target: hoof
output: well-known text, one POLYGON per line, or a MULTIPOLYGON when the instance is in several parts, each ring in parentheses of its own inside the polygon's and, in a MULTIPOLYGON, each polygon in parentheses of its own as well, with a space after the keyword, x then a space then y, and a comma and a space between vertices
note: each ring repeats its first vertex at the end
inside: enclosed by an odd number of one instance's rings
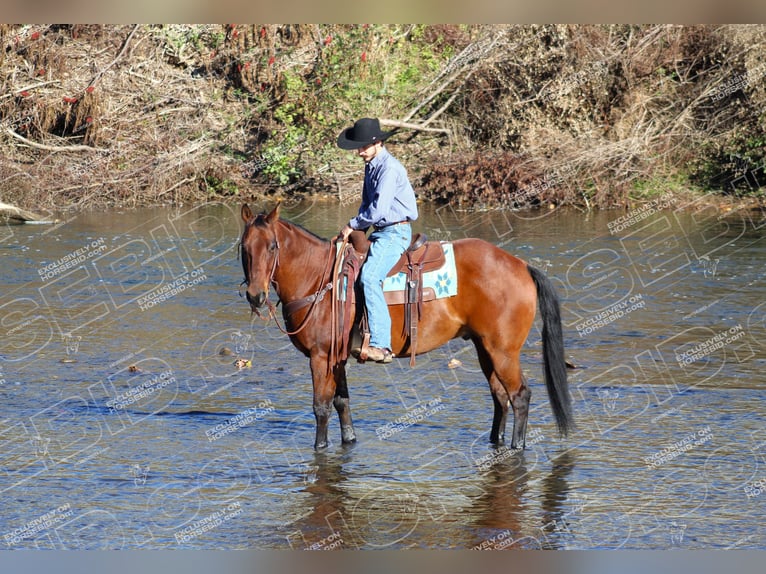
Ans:
POLYGON ((343 444, 348 444, 355 443, 357 439, 353 427, 348 426, 341 429, 342 441, 343 444))

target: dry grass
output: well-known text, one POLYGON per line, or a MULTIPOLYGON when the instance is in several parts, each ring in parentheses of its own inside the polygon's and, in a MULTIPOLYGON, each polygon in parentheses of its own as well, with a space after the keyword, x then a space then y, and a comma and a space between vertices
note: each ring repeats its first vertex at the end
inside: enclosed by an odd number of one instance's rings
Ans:
MULTIPOLYGON (((766 27, 762 26, 440 26, 427 27, 419 40, 412 39, 414 27, 391 27, 391 35, 372 35, 362 63, 350 65, 342 52, 335 52, 362 94, 373 65, 399 73, 408 62, 397 62, 396 42, 423 42, 423 52, 433 49, 454 55, 407 87, 408 101, 371 97, 369 109, 379 109, 406 125, 415 123, 434 131, 401 130, 391 143, 410 169, 422 198, 476 205, 515 207, 551 202, 603 207, 625 205, 641 183, 684 175, 724 187, 747 165, 749 170, 766 156, 763 114, 766 104, 766 27)), ((357 27, 315 25, 89 26, 0 25, 0 138, 4 152, 0 160, 0 200, 28 207, 67 208, 183 202, 318 189, 344 195, 349 165, 346 158, 309 165, 335 153, 332 134, 322 134, 327 150, 294 158, 302 178, 286 186, 277 185, 256 168, 264 145, 286 135, 292 128, 275 115, 276 108, 291 103, 290 77, 315 81, 316 93, 301 91, 303 109, 330 104, 320 112, 344 124, 356 103, 318 96, 342 88, 341 79, 313 75, 321 64, 327 70, 327 37, 339 51, 344 34, 361 33, 357 27)), ((305 114, 294 119, 307 134, 328 128, 305 114)))
MULTIPOLYGON (((28 205, 53 202, 53 206, 80 207, 119 204, 133 205, 206 199, 213 172, 225 172, 228 179, 243 181, 220 150, 238 137, 234 117, 247 114, 245 101, 223 102, 227 84, 195 76, 192 62, 183 65, 178 62, 192 55, 174 47, 173 36, 183 36, 184 28, 118 26, 114 27, 5 27, 0 38, 4 46, 19 46, 3 62, 6 97, 0 103, 3 145, 9 151, 0 163, 0 195, 6 200, 28 205)), ((196 61, 204 54, 195 54, 196 61)))

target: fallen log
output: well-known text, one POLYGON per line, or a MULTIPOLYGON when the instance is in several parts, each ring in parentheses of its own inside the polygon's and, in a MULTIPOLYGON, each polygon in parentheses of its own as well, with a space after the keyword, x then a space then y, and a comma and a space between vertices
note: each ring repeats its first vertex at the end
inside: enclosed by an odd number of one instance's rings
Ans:
POLYGON ((46 219, 44 217, 34 213, 0 201, 0 218, 15 222, 22 223, 50 224, 55 223, 55 221, 46 219))

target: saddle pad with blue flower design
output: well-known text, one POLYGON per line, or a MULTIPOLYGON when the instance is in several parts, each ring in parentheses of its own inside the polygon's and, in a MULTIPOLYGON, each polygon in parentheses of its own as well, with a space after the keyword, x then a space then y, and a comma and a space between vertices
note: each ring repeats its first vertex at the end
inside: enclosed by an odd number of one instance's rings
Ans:
MULTIPOLYGON (((457 294, 457 276, 453 245, 448 242, 440 242, 445 255, 445 264, 437 270, 426 272, 422 276, 424 300, 450 297, 457 294)), ((384 294, 389 304, 395 304, 399 302, 396 296, 397 292, 405 292, 407 276, 404 272, 386 278, 383 283, 384 294)))

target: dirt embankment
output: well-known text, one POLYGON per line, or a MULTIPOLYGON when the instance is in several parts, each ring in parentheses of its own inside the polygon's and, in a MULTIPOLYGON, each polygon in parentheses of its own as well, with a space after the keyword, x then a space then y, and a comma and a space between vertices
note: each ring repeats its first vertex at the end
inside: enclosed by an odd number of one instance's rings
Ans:
POLYGON ((360 171, 357 159, 335 148, 336 133, 354 119, 365 115, 381 117, 385 128, 396 132, 388 143, 408 167, 421 199, 485 207, 517 207, 565 203, 588 207, 626 206, 659 194, 697 189, 736 201, 760 199, 766 153, 766 29, 762 26, 566 26, 118 25, 0 25, 0 123, 0 200, 24 207, 56 209, 240 199, 249 196, 324 193, 345 199, 357 193, 360 171))

